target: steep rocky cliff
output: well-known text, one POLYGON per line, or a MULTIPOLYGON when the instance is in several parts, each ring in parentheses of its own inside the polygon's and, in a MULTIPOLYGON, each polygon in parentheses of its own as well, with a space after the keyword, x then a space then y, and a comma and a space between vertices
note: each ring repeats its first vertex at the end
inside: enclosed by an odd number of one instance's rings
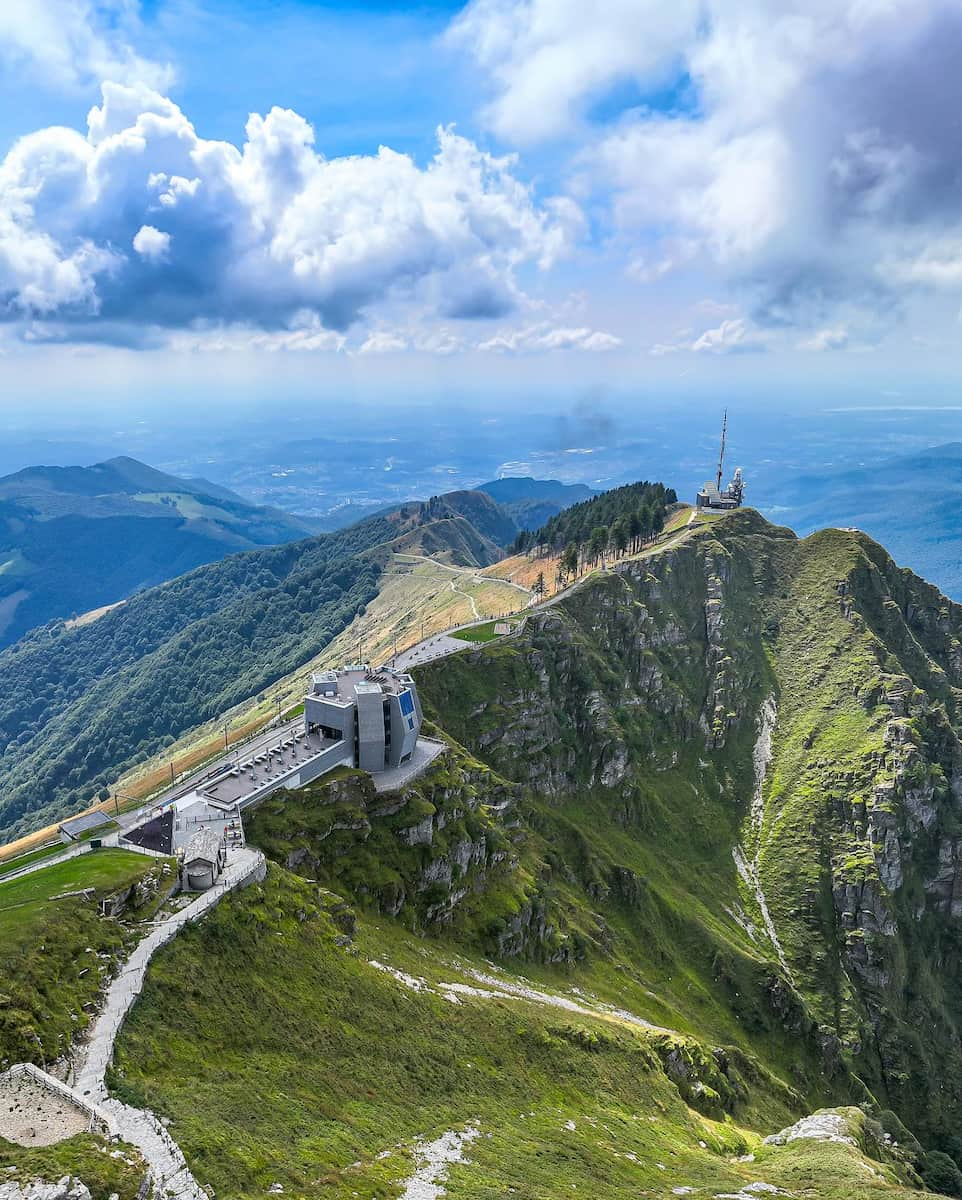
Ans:
POLYGON ((366 772, 345 770, 293 794, 280 794, 261 805, 248 825, 248 837, 288 869, 316 880, 415 929, 449 930, 499 956, 528 954, 561 960, 568 951, 567 940, 548 922, 539 889, 526 867, 530 838, 520 812, 521 790, 453 744, 423 777, 392 793, 378 794, 366 772))
POLYGON ((703 530, 678 547, 592 579, 559 604, 532 616, 519 637, 421 669, 419 685, 437 722, 500 775, 520 787, 547 916, 593 960, 612 965, 681 1022, 726 1035, 783 1066, 803 1092, 870 1094, 921 1134, 950 1149, 962 1114, 962 994, 959 987, 962 899, 962 747, 959 740, 962 610, 893 561, 865 535, 831 529, 802 541, 745 510, 703 530))

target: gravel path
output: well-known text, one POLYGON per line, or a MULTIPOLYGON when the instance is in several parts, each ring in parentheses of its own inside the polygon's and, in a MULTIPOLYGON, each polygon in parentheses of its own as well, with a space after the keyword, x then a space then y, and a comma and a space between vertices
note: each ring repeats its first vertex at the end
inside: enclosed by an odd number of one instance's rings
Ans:
POLYGON ((199 894, 196 900, 159 923, 138 945, 108 988, 103 1008, 81 1053, 75 1075, 75 1086, 81 1094, 96 1102, 106 1098, 105 1074, 111 1060, 116 1037, 130 1008, 142 989, 147 967, 154 952, 172 939, 186 923, 198 920, 214 907, 224 895, 239 885, 252 879, 264 868, 264 856, 260 851, 247 847, 232 852, 226 868, 213 888, 199 894))
POLYGON ((80 1058, 73 1090, 82 1101, 92 1106, 104 1117, 111 1133, 137 1148, 151 1169, 156 1196, 194 1200, 209 1200, 209 1196, 191 1174, 181 1149, 153 1113, 126 1105, 106 1095, 105 1074, 111 1061, 116 1037, 131 1006, 142 988, 148 964, 154 952, 173 938, 186 923, 199 920, 233 889, 263 877, 266 862, 261 851, 246 847, 232 851, 226 869, 214 887, 198 895, 197 899, 160 923, 140 942, 108 989, 103 1010, 95 1023, 80 1058))

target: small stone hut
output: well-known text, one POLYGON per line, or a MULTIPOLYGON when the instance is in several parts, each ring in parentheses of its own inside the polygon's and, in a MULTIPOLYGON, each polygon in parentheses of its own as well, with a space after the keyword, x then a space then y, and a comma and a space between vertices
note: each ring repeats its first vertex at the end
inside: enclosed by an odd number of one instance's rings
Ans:
POLYGON ((209 828, 201 828, 193 835, 183 849, 180 864, 180 881, 182 889, 192 891, 204 891, 213 886, 223 871, 226 863, 226 848, 223 832, 209 828))

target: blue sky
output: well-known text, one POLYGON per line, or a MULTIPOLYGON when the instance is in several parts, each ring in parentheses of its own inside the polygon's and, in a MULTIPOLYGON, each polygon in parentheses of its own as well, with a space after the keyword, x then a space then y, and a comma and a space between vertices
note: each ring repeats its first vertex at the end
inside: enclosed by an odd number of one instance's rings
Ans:
POLYGON ((955 0, 610 0, 602 7, 557 0, 472 0, 467 5, 242 0, 5 0, 0 15, 0 374, 9 395, 59 395, 80 383, 108 399, 190 378, 208 395, 243 384, 391 393, 490 386, 493 392, 596 383, 658 391, 820 389, 954 389, 962 289, 962 139, 957 122, 962 15, 955 0))

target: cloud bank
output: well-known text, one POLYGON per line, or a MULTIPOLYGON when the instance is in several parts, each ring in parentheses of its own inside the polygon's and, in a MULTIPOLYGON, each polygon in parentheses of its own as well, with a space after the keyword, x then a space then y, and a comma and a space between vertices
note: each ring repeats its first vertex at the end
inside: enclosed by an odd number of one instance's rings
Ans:
POLYGON ((456 320, 503 317, 525 301, 516 275, 520 267, 547 271, 581 229, 579 209, 562 197, 539 204, 513 173, 514 158, 492 156, 450 129, 438 129, 438 152, 423 169, 407 156, 382 147, 376 155, 327 159, 315 149, 313 128, 298 114, 277 108, 249 119, 243 146, 203 139, 177 105, 149 87, 105 83, 101 103, 90 111, 86 133, 52 127, 20 138, 0 164, 0 317, 26 325, 34 338, 99 338, 128 344, 162 330, 203 331, 212 327, 292 332, 295 341, 318 340, 318 328, 341 334, 380 303, 400 299, 427 314, 456 320))
POLYGON ((860 309, 862 321, 886 322, 912 292, 962 292, 962 72, 962 7, 957 0, 681 0, 613 0, 597 7, 555 0, 474 0, 453 26, 449 38, 472 55, 486 77, 491 97, 484 114, 490 128, 509 143, 525 145, 567 137, 579 162, 576 188, 609 211, 611 230, 635 280, 651 286, 675 269, 709 274, 740 289, 753 320, 772 327, 825 328, 840 304, 860 309), (599 120, 598 107, 617 116, 599 120))
POLYGON ((0 7, 0 65, 43 83, 75 89, 110 79, 125 83, 140 83, 159 88, 168 87, 173 77, 171 65, 146 58, 133 49, 142 34, 135 0, 4 0, 0 7))

